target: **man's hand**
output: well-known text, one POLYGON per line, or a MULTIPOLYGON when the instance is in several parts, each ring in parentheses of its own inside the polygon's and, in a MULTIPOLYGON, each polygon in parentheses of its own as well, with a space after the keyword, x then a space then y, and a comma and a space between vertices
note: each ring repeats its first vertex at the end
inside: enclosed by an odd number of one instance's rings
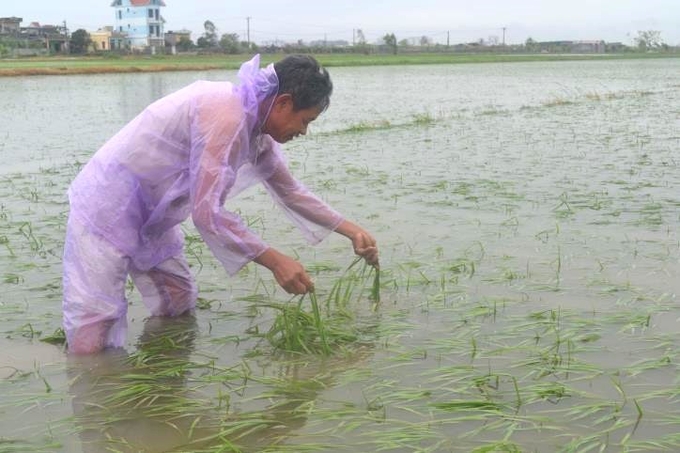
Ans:
POLYGON ((287 293, 292 294, 299 295, 307 293, 313 290, 314 286, 312 281, 302 265, 297 261, 271 248, 269 248, 253 261, 271 270, 277 282, 287 293))
POLYGON ((356 254, 364 258, 369 265, 379 268, 379 253, 376 241, 371 234, 362 228, 348 221, 344 221, 335 231, 349 238, 352 242, 353 249, 356 254))

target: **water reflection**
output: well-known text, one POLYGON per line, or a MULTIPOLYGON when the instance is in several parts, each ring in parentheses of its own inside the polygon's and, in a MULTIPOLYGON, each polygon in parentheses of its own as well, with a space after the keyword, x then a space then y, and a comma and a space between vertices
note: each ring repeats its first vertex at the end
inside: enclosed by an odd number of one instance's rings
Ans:
POLYGON ((177 318, 152 317, 147 320, 138 342, 138 350, 130 355, 123 349, 108 350, 96 355, 69 357, 68 370, 71 379, 70 392, 73 397, 72 403, 82 445, 83 452, 121 451, 125 452, 140 451, 157 452, 166 451, 188 442, 186 424, 192 422, 183 419, 182 414, 197 405, 186 385, 197 331, 197 324, 193 314, 177 318))
POLYGON ((138 75, 124 75, 117 85, 119 89, 118 103, 120 108, 119 113, 121 120, 130 120, 142 111, 146 106, 171 93, 177 88, 165 75, 157 73, 149 73, 141 77, 138 75))
POLYGON ((151 317, 146 321, 135 352, 129 353, 123 349, 107 350, 97 355, 69 357, 68 369, 75 422, 84 453, 111 451, 124 452, 198 452, 229 451, 254 452, 285 441, 293 432, 307 424, 308 408, 321 393, 334 385, 336 374, 351 367, 370 356, 372 347, 363 347, 358 351, 348 353, 338 360, 307 360, 277 364, 278 372, 272 373, 270 362, 266 376, 253 377, 247 367, 220 368, 214 365, 192 361, 198 331, 196 319, 192 314, 176 318, 151 317), (244 397, 249 391, 255 395, 253 399, 244 397))

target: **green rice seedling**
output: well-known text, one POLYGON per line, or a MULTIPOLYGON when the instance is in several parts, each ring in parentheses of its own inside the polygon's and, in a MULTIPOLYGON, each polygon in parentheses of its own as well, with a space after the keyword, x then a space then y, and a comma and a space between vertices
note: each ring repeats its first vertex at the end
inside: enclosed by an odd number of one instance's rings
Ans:
POLYGON ((509 114, 509 111, 504 109, 499 109, 493 106, 489 106, 487 109, 483 110, 478 114, 481 116, 501 115, 505 115, 509 114))
POLYGON ((282 304, 273 302, 260 305, 279 311, 270 329, 264 336, 275 349, 287 352, 328 355, 332 352, 332 347, 355 342, 359 337, 355 328, 346 326, 353 321, 353 317, 347 311, 339 311, 328 317, 322 319, 317 297, 314 293, 310 293, 311 313, 306 311, 302 307, 304 296, 300 298, 296 304, 286 303, 282 304))
POLYGON ((337 132, 352 133, 362 133, 368 131, 373 131, 380 130, 389 129, 394 126, 387 120, 379 120, 371 122, 364 121, 351 125, 345 129, 337 132))
POLYGON ((279 311, 274 321, 266 336, 272 346, 278 349, 291 352, 301 352, 312 353, 310 347, 315 349, 315 342, 318 337, 318 330, 315 330, 315 324, 313 316, 301 309, 302 302, 305 298, 301 297, 296 305, 289 304, 269 303, 258 305, 279 311))
POLYGON ((671 434, 659 438, 655 440, 649 440, 634 442, 628 442, 625 446, 627 451, 633 453, 646 453, 652 451, 678 451, 680 448, 680 434, 671 434))
POLYGON ((317 299, 316 294, 313 290, 310 294, 310 300, 314 317, 315 326, 319 334, 320 340, 321 340, 322 352, 327 355, 330 354, 330 348, 326 337, 325 328, 321 318, 317 299))
POLYGON ((8 237, 4 235, 0 237, 0 245, 4 245, 7 250, 12 258, 16 258, 16 255, 10 245, 10 242, 8 237))
POLYGON ((566 218, 572 216, 574 212, 569 201, 567 193, 563 192, 559 197, 560 201, 552 210, 558 218, 566 218))
MULTIPOLYGON (((604 426, 595 434, 575 439, 566 444, 560 451, 564 452, 575 453, 597 451, 601 452, 606 451, 611 451, 611 447, 621 447, 620 442, 614 442, 612 439, 618 431, 630 427, 631 422, 621 418, 612 418, 610 426, 604 426)), ((617 448, 616 451, 631 451, 627 448, 617 448)))
POLYGON ((203 267, 203 263, 201 258, 203 251, 202 238, 197 234, 191 234, 188 230, 184 230, 185 246, 186 253, 189 257, 195 261, 198 266, 199 272, 203 267))
POLYGON ((23 282, 24 278, 20 275, 19 275, 12 273, 8 273, 3 276, 3 282, 7 284, 19 284, 23 282))
MULTIPOLYGON (((376 303, 376 304, 380 302, 380 270, 378 267, 370 266, 365 261, 362 268, 359 273, 359 277, 367 279, 373 274, 372 286, 370 292, 369 299, 376 303)), ((346 274, 363 258, 359 257, 352 262, 345 272, 346 274)))
POLYGON ((374 273, 373 281, 371 289, 370 299, 376 303, 376 304, 380 302, 380 269, 372 266, 370 272, 374 273))
POLYGON ((453 400, 444 402, 432 403, 431 406, 442 411, 453 412, 489 412, 495 414, 501 414, 506 408, 506 406, 502 404, 487 400, 467 400, 461 399, 459 400, 453 400))
POLYGON ((360 445, 358 451, 408 451, 429 452, 442 451, 438 449, 441 445, 440 439, 441 435, 434 430, 434 426, 430 423, 410 423, 402 421, 401 422, 383 426, 381 425, 374 431, 366 433, 366 437, 370 439, 365 445, 360 445))
POLYGON ((412 116, 412 120, 414 125, 427 125, 431 124, 435 122, 435 118, 428 112, 424 112, 426 113, 413 114, 412 116))
POLYGON ((66 337, 63 328, 59 327, 50 335, 40 336, 40 341, 51 344, 56 345, 66 345, 66 337))
POLYGON ((44 246, 42 240, 36 237, 33 231, 32 226, 30 222, 25 222, 19 227, 19 231, 29 242, 31 251, 37 252, 41 254, 42 257, 45 252, 43 250, 44 246))
POLYGON ((505 441, 500 441, 489 444, 473 449, 471 453, 498 453, 502 452, 511 453, 522 453, 521 448, 517 445, 511 442, 505 441))
POLYGON ((351 301, 360 299, 366 279, 375 271, 369 298, 375 303, 379 302, 380 281, 378 269, 367 270, 366 264, 360 273, 349 272, 358 263, 359 259, 354 261, 334 284, 322 305, 315 291, 309 292, 310 312, 303 309, 304 296, 300 297, 296 303, 259 302, 257 306, 273 309, 278 313, 271 327, 264 336, 275 349, 288 352, 312 354, 330 355, 333 348, 357 341, 362 335, 361 327, 355 325, 355 316, 349 306, 351 301), (322 306, 326 314, 322 317, 322 306))
POLYGON ((632 364, 625 368, 626 372, 631 376, 636 376, 646 371, 669 367, 677 362, 668 355, 663 356, 658 358, 650 359, 645 359, 632 364))
POLYGON ((572 396, 572 391, 566 387, 562 382, 539 382, 531 386, 522 388, 524 391, 530 393, 529 400, 528 402, 532 402, 536 400, 540 400, 547 401, 553 404, 558 404, 563 399, 572 396))
POLYGON ((34 453, 47 453, 57 451, 62 451, 64 446, 59 442, 53 441, 49 441, 43 444, 38 444, 34 441, 30 442, 24 440, 20 440, 2 437, 0 437, 0 453, 17 453, 21 452, 34 453))
POLYGON ((555 267, 555 290, 558 290, 560 285, 561 276, 562 264, 561 253, 561 249, 558 245, 557 250, 557 257, 553 263, 554 263, 555 267))
POLYGON ((35 329, 31 323, 29 322, 20 327, 15 331, 20 334, 22 337, 32 339, 36 337, 40 337, 40 336, 42 332, 38 330, 35 330, 35 329))
POLYGON ((554 99, 541 103, 542 107, 554 107, 570 105, 574 104, 574 101, 562 98, 555 97, 554 99))
POLYGON ((313 263, 306 266, 307 271, 314 274, 318 274, 328 272, 334 272, 342 269, 333 262, 316 262, 318 263, 313 263))

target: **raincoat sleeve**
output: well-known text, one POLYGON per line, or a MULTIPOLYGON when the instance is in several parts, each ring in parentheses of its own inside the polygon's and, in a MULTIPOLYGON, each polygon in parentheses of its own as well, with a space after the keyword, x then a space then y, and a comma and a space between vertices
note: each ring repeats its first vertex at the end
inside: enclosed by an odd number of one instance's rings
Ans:
POLYGON ((239 161, 248 144, 248 135, 245 131, 246 123, 237 97, 218 93, 196 97, 192 109, 191 155, 190 164, 190 191, 192 210, 192 219, 197 229, 208 246, 230 275, 237 273, 242 267, 265 251, 268 247, 264 241, 247 227, 239 216, 224 209, 223 205, 227 195, 234 185, 239 161))
POLYGON ((343 222, 344 217, 313 193, 302 183, 291 174, 277 145, 273 144, 272 154, 277 161, 270 176, 264 180, 264 185, 274 200, 283 210, 296 227, 300 230, 307 241, 311 244, 316 244, 320 242, 343 222))

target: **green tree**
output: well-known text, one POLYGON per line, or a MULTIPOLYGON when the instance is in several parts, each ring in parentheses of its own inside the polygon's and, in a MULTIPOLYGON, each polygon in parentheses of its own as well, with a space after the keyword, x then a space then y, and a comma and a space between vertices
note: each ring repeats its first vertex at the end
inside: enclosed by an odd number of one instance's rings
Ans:
POLYGON ((4 57, 9 55, 10 51, 10 47, 4 42, 3 41, 1 37, 0 40, 0 57, 4 57))
POLYGON ((70 41, 70 52, 77 54, 82 54, 86 53, 88 48, 92 42, 89 34, 86 30, 82 29, 78 29, 72 33, 70 41))
POLYGON ((539 45, 538 44, 533 38, 529 37, 528 37, 525 42, 525 46, 526 50, 530 52, 534 52, 538 50, 539 49, 539 45))
POLYGON ((664 43, 661 37, 661 32, 657 30, 641 30, 637 32, 637 35, 634 40, 640 51, 657 50, 663 47, 664 43))
POLYGON ((390 33, 392 34, 387 34, 383 37, 383 41, 386 46, 391 49, 392 53, 396 55, 397 53, 397 39, 394 33, 390 33))
POLYGON ((367 43, 367 39, 366 41, 365 35, 362 29, 357 29, 356 34, 356 44, 360 46, 365 46, 367 43))
POLYGON ((192 50, 195 46, 195 45, 191 39, 186 37, 187 36, 182 36, 179 40, 176 46, 178 50, 182 52, 186 52, 192 50))
POLYGON ((213 48, 218 47, 217 33, 217 29, 213 22, 207 19, 204 23, 204 33, 197 41, 198 47, 203 48, 213 48))
POLYGON ((223 34, 219 42, 219 45, 225 53, 231 54, 235 54, 239 53, 240 49, 239 39, 239 35, 235 33, 230 33, 226 34, 223 34))
POLYGON ((362 29, 357 29, 356 34, 356 39, 355 46, 358 51, 362 53, 367 54, 369 53, 369 47, 366 40, 365 35, 362 29))

